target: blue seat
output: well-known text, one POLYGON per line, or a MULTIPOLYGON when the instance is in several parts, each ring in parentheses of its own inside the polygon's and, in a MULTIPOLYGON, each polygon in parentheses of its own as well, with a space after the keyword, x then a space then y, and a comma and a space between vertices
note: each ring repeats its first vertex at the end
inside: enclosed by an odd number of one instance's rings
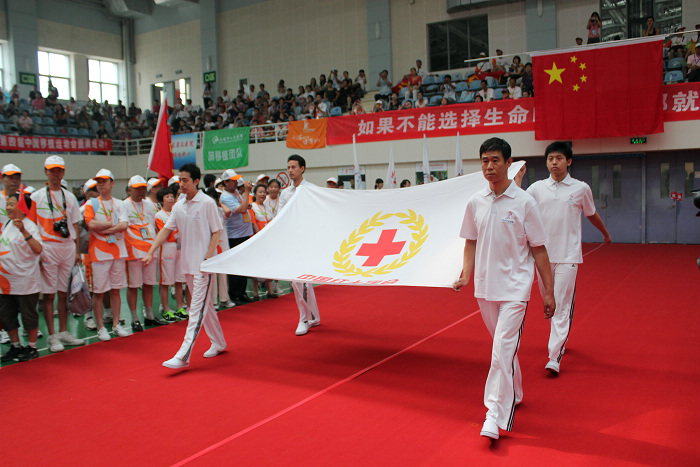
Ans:
POLYGON ((34 116, 30 118, 32 119, 32 120, 35 125, 42 125, 43 122, 42 121, 41 117, 35 116, 34 116))
POLYGON ((44 110, 44 115, 47 116, 52 117, 54 116, 54 112, 51 107, 49 107, 47 106, 44 110))
POLYGON ((446 74, 444 73, 440 73, 442 74, 438 74, 435 78, 435 83, 442 83, 444 80, 446 74))
POLYGON ((244 114, 245 117, 248 118, 252 117, 254 114, 254 108, 248 108, 244 114))
POLYGON ((426 98, 436 94, 439 92, 439 86, 434 84, 429 86, 425 89, 424 96, 426 98))
POLYGON ((469 89, 469 86, 467 82, 463 81, 457 83, 455 89, 455 91, 456 93, 464 91, 469 89))
POLYGON ((67 134, 70 135, 78 135, 78 133, 77 129, 73 127, 69 127, 68 129, 67 127, 67 134))
POLYGON ((664 84, 668 84, 677 83, 683 82, 684 80, 683 74, 681 70, 673 70, 675 71, 671 71, 667 72, 664 78, 664 84))
POLYGON ((491 76, 487 76, 486 79, 488 87, 494 87, 498 86, 498 80, 497 80, 491 76))
POLYGON ((674 70, 680 70, 682 69, 683 59, 680 57, 677 57, 670 59, 667 64, 667 70, 671 71, 674 70))
POLYGON ((422 84, 425 85, 430 85, 435 83, 435 77, 429 75, 422 80, 422 84))
POLYGON ((42 133, 46 135, 56 135, 56 132, 54 127, 52 126, 45 126, 43 129, 42 133))
POLYGON ((133 138, 140 138, 141 136, 141 134, 139 130, 135 129, 134 128, 131 132, 132 139, 133 138))
POLYGON ((502 92, 495 92, 494 95, 494 100, 502 100, 503 98, 502 92))
POLYGON ((331 108, 330 112, 330 116, 333 117, 338 116, 342 116, 342 110, 340 106, 336 106, 336 107, 331 108))
POLYGON ((5 133, 7 133, 8 132, 4 124, 0 123, 0 134, 5 133))
POLYGON ((46 126, 55 126, 56 124, 52 117, 45 116, 43 119, 42 124, 46 126))
POLYGON ((474 92, 473 92, 466 90, 464 92, 463 90, 459 97, 458 102, 463 103, 467 103, 474 102, 475 97, 474 96, 474 92))
POLYGON ((99 129, 99 123, 95 120, 89 120, 88 123, 90 127, 91 128, 96 131, 97 130, 99 129))
POLYGON ((471 90, 480 90, 481 88, 481 84, 480 80, 476 79, 469 84, 468 89, 471 90))
POLYGON ((6 122, 6 120, 4 116, 5 115, 0 114, 0 123, 2 123, 6 122))
POLYGON ((439 94, 430 98, 429 105, 430 106, 435 106, 440 105, 443 96, 439 94))
POLYGON ((462 73, 458 72, 451 75, 452 77, 452 81, 456 81, 455 82, 464 80, 463 79, 463 77, 462 73))
MULTIPOLYGON (((84 128, 77 129, 78 135, 83 136, 90 136, 90 133, 88 129, 84 128)), ((70 134, 70 129, 69 132, 70 134)))

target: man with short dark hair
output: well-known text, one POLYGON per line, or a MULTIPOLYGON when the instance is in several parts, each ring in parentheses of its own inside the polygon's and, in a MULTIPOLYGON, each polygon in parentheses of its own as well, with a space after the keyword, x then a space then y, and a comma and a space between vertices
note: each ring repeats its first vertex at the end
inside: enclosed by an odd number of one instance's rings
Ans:
POLYGON ((179 369, 189 366, 192 348, 203 325, 212 343, 211 348, 204 353, 205 358, 214 357, 225 351, 227 346, 212 300, 213 283, 216 275, 199 271, 203 261, 214 256, 223 228, 216 204, 213 199, 198 189, 201 171, 195 164, 185 164, 180 168, 179 177, 180 188, 185 196, 177 201, 165 226, 161 229, 147 254, 142 261, 147 266, 152 262, 154 253, 167 239, 174 230, 179 230, 181 241, 181 262, 188 288, 192 293, 189 309, 189 320, 184 340, 181 347, 173 358, 162 363, 164 367, 179 369))
POLYGON ((546 291, 543 299, 545 319, 550 319, 555 309, 551 271, 545 245, 547 238, 535 200, 508 178, 508 169, 512 164, 510 144, 499 138, 490 138, 480 146, 480 155, 483 175, 489 183, 488 187, 474 194, 468 201, 460 236, 465 239, 464 260, 462 274, 452 287, 457 291, 467 285, 473 272, 475 293, 484 323, 493 338, 490 369, 485 386, 484 403, 488 409, 480 435, 494 439, 499 439, 499 428, 511 431, 515 406, 523 400, 522 376, 517 356, 527 306, 534 277, 533 259, 546 291))
MULTIPOLYGON (((300 314, 300 320, 297 328, 295 334, 299 336, 305 335, 311 327, 319 326, 320 322, 320 317, 313 286, 304 282, 292 282, 292 286, 300 314)), ((287 167, 287 171, 291 181, 290 185, 281 192, 280 197, 279 210, 281 211, 294 195, 299 186, 316 186, 303 178, 306 166, 304 158, 298 155, 292 155, 288 157, 287 167)))
MULTIPOLYGON (((591 190, 587 184, 571 177, 568 172, 574 155, 568 142, 557 141, 550 144, 545 151, 546 164, 551 177, 533 184, 526 190, 537 202, 548 238, 546 246, 551 263, 551 271, 554 283, 554 295, 557 306, 551 321, 551 328, 548 346, 549 360, 544 369, 558 375, 561 362, 569 336, 573 316, 576 279, 579 264, 583 262, 581 243, 581 212, 602 234, 606 244, 611 243, 611 236, 596 210, 591 190)), ((544 293, 540 279, 540 292, 544 293)))

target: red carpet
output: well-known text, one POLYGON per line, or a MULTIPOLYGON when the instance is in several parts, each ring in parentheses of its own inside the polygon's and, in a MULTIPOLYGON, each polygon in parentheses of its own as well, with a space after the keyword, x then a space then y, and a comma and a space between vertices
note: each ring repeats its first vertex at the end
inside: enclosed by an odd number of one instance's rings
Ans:
POLYGON ((211 360, 201 357, 209 345, 205 335, 200 336, 190 368, 177 372, 159 366, 179 348, 184 331, 184 322, 0 369, 4 398, 1 458, 3 465, 172 465, 187 461, 188 465, 513 465, 699 465, 700 456, 695 419, 700 385, 699 332, 700 275, 696 263, 700 247, 669 245, 586 245, 588 253, 579 274, 573 330, 559 378, 549 377, 544 370, 548 324, 543 318, 538 293, 533 291, 520 353, 526 396, 516 412, 514 431, 493 444, 478 435, 484 415, 483 388, 489 364, 490 342, 471 292, 416 288, 317 287, 323 324, 303 337, 293 336, 298 316, 292 295, 220 313, 230 351, 211 360))

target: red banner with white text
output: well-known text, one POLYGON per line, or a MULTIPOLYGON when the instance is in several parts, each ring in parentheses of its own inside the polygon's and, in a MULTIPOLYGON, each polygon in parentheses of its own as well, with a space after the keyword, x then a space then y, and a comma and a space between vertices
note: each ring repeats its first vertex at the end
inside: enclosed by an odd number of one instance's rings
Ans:
POLYGON ((4 150, 27 151, 68 152, 110 151, 112 148, 112 141, 108 139, 66 138, 52 137, 32 136, 0 135, 0 149, 4 150))
POLYGON ((700 120, 700 82, 694 82, 690 83, 682 83, 663 86, 663 103, 664 121, 675 121, 700 120))
POLYGON ((422 138, 424 134, 429 137, 434 137, 459 135, 529 131, 534 131, 534 100, 526 98, 513 100, 509 99, 489 102, 430 107, 419 109, 402 110, 328 118, 327 145, 352 144, 352 135, 355 134, 357 143, 405 139, 422 138))

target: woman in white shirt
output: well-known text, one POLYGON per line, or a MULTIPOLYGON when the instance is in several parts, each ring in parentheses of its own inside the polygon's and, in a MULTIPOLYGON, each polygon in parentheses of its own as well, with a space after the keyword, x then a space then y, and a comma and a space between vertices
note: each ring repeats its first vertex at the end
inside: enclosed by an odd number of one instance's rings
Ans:
MULTIPOLYGON (((265 201, 267 197, 267 187, 263 184, 259 184, 255 186, 253 193, 254 195, 254 201, 251 206, 254 215, 253 224, 254 235, 259 232, 271 221, 273 217, 268 211, 265 205, 265 201)), ((264 284, 268 291, 268 298, 277 298, 277 295, 273 291, 273 287, 272 280, 264 278, 252 278, 252 281, 254 300, 259 300, 258 285, 259 282, 264 284)))

